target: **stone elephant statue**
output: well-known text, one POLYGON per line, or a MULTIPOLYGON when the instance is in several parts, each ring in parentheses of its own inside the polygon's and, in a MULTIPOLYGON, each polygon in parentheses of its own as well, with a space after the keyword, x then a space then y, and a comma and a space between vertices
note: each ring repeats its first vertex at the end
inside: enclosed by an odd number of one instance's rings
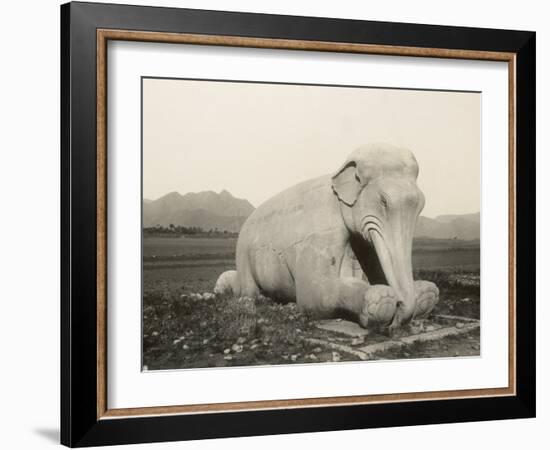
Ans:
POLYGON ((439 290, 431 281, 413 281, 411 254, 414 229, 418 216, 424 205, 424 196, 416 184, 419 169, 414 155, 408 150, 384 144, 362 146, 354 151, 335 173, 306 181, 285 190, 260 205, 245 222, 239 234, 236 252, 236 270, 223 273, 215 287, 216 292, 229 292, 238 296, 256 297, 263 295, 282 302, 296 301, 299 308, 317 317, 347 317, 357 321, 363 328, 374 322, 393 329, 413 319, 427 316, 438 301, 439 290))

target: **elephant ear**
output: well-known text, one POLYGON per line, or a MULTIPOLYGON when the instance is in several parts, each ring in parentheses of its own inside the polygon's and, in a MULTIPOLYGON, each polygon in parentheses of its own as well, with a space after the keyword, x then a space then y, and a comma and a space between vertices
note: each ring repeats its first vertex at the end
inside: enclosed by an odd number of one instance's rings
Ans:
POLYGON ((353 206, 362 188, 362 184, 357 172, 356 162, 352 161, 345 164, 332 178, 332 188, 339 200, 349 206, 353 206))

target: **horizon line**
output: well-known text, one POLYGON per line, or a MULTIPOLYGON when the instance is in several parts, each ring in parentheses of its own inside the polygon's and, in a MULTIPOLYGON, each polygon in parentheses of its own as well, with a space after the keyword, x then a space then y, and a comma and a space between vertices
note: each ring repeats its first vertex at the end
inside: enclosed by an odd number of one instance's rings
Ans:
MULTIPOLYGON (((154 202, 171 194, 177 194, 183 197, 188 194, 213 193, 220 196, 223 192, 227 192, 232 198, 239 200, 245 200, 256 209, 257 207, 249 200, 245 198, 236 197, 228 190, 224 188, 218 192, 211 190, 205 190, 197 192, 187 192, 183 194, 178 191, 171 191, 154 199, 149 198, 144 196, 142 199, 142 202, 146 201, 150 202, 154 202)), ((420 214, 419 216, 426 217, 426 218, 435 219, 442 216, 452 215, 455 216, 462 216, 467 215, 480 214, 480 210, 477 211, 464 213, 446 213, 438 214, 434 216, 429 216, 420 214)))

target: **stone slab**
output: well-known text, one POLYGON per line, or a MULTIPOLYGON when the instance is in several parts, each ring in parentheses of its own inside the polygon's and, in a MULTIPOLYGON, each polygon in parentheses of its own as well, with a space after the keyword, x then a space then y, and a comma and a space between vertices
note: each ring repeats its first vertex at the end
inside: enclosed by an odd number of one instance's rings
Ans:
MULTIPOLYGON (((373 344, 363 346, 359 348, 333 342, 329 340, 311 338, 306 341, 316 345, 321 345, 326 347, 353 355, 363 360, 367 360, 377 353, 383 351, 390 349, 409 345, 416 342, 423 342, 437 340, 450 336, 464 334, 479 328, 480 325, 478 320, 457 316, 438 316, 448 320, 456 320, 462 327, 450 326, 438 328, 432 331, 427 331, 417 334, 404 336, 373 344)), ((362 328, 357 324, 343 320, 327 320, 317 323, 317 328, 324 330, 342 334, 351 338, 364 337, 368 335, 368 331, 362 328)))
POLYGON ((336 350, 353 355, 363 360, 367 360, 367 355, 363 352, 354 349, 348 346, 327 341, 321 339, 309 338, 308 337, 307 342, 316 345, 320 345, 328 347, 334 350, 336 350))
POLYGON ((445 327, 434 331, 421 333, 416 335, 411 335, 403 337, 397 340, 391 340, 365 346, 356 350, 365 353, 368 357, 378 352, 411 344, 415 342, 425 342, 435 340, 439 340, 445 337, 450 336, 463 334, 479 328, 479 322, 470 322, 461 328, 451 327, 445 327))
POLYGON ((316 327, 323 330, 329 331, 346 335, 350 337, 364 337, 369 334, 368 330, 363 328, 354 322, 343 320, 326 320, 320 322, 316 324, 316 327))
POLYGON ((479 320, 477 319, 459 316, 451 315, 439 314, 434 317, 439 318, 450 321, 464 322, 479 323, 479 320))

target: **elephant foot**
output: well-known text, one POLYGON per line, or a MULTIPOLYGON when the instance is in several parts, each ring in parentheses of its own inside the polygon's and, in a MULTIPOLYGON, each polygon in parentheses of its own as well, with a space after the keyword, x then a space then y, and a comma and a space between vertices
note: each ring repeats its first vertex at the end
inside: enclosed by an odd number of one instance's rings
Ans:
POLYGON ((385 285, 372 285, 366 290, 364 297, 364 305, 359 315, 359 323, 363 328, 367 328, 367 325, 375 323, 381 325, 386 325, 390 323, 395 314, 397 305, 397 300, 395 292, 392 287, 385 285))
POLYGON ((416 308, 413 315, 413 319, 422 319, 427 317, 439 301, 439 290, 435 284, 431 282, 422 280, 415 281, 416 308))

